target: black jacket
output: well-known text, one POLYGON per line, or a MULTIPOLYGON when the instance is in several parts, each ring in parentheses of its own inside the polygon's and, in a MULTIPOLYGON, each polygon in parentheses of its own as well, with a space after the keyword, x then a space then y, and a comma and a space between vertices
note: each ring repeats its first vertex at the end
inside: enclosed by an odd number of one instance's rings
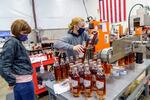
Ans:
POLYGON ((13 74, 18 75, 31 75, 32 73, 33 72, 31 63, 27 52, 25 48, 22 44, 17 38, 13 37, 12 37, 4 44, 3 49, 0 56, 0 75, 8 82, 9 86, 11 86, 15 85, 16 81, 16 79, 13 75, 13 74))

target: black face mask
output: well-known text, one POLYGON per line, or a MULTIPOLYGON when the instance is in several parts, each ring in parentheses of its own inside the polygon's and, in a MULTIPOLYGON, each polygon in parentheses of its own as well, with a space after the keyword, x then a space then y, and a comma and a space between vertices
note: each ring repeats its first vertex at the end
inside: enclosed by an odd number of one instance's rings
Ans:
POLYGON ((84 33, 85 29, 86 28, 79 28, 78 32, 80 36, 81 35, 84 33))

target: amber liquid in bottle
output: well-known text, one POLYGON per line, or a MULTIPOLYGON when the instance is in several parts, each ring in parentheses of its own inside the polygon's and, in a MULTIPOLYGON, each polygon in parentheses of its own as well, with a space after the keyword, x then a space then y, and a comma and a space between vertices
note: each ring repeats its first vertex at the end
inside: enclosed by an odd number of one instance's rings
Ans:
POLYGON ((60 82, 61 80, 61 68, 58 61, 57 60, 54 64, 54 70, 55 78, 56 82, 60 82))
POLYGON ((125 65, 129 65, 129 56, 126 56, 125 59, 125 65))
POLYGON ((76 97, 79 97, 80 95, 80 78, 78 74, 77 68, 75 67, 74 66, 72 77, 71 76, 72 80, 71 78, 72 90, 72 95, 76 97))
POLYGON ((84 86, 84 93, 85 97, 91 97, 92 95, 92 77, 91 73, 89 69, 89 66, 87 65, 85 65, 84 79, 84 84, 83 82, 84 86))
POLYGON ((124 60, 126 59, 122 58, 118 60, 118 66, 123 67, 124 67, 125 63, 124 65, 124 60))
POLYGON ((69 64, 69 58, 66 58, 65 67, 66 65, 66 72, 67 70, 66 74, 66 78, 70 77, 69 76, 70 65, 69 64))
POLYGON ((112 65, 110 64, 106 64, 105 73, 106 76, 110 76, 111 72, 112 65))
POLYGON ((97 61, 93 62, 93 65, 90 71, 91 71, 92 77, 92 90, 95 91, 96 91, 96 78, 97 70, 97 66, 96 62, 97 61))
POLYGON ((104 71, 105 76, 107 73, 108 75, 108 67, 107 69, 108 65, 107 62, 102 62, 102 67, 104 71))
POLYGON ((68 72, 69 81, 70 87, 70 91, 72 94, 72 85, 71 80, 73 75, 73 71, 72 73, 74 67, 73 63, 71 63, 69 64, 70 68, 68 72))
POLYGON ((63 59, 62 58, 60 62, 61 72, 61 76, 62 80, 66 79, 67 69, 66 71, 66 66, 63 59))
POLYGON ((131 53, 129 56, 129 64, 130 64, 134 63, 135 59, 135 57, 134 53, 131 53))
POLYGON ((78 69, 80 78, 80 88, 82 94, 84 91, 83 78, 84 80, 84 70, 83 66, 84 68, 83 64, 79 64, 78 68, 79 67, 78 69))
POLYGON ((99 100, 103 100, 105 98, 106 94, 106 81, 104 73, 103 74, 102 69, 99 68, 96 76, 96 93, 99 98, 99 100))

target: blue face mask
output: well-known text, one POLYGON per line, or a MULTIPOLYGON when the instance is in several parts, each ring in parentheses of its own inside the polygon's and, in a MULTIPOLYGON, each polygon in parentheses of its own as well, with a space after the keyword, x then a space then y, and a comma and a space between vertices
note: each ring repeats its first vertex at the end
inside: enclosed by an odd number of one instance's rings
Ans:
POLYGON ((79 28, 78 32, 80 36, 85 30, 85 28, 79 28))
POLYGON ((19 39, 20 41, 24 41, 28 40, 28 36, 26 35, 21 34, 20 36, 19 34, 19 39))

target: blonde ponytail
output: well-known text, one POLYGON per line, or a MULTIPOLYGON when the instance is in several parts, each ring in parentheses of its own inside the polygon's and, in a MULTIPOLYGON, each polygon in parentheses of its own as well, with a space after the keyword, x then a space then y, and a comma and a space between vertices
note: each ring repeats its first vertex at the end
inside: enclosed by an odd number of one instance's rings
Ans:
POLYGON ((84 19, 80 17, 76 17, 74 18, 73 18, 71 22, 68 26, 69 29, 72 30, 74 26, 75 25, 76 25, 80 22, 84 21, 84 19))

